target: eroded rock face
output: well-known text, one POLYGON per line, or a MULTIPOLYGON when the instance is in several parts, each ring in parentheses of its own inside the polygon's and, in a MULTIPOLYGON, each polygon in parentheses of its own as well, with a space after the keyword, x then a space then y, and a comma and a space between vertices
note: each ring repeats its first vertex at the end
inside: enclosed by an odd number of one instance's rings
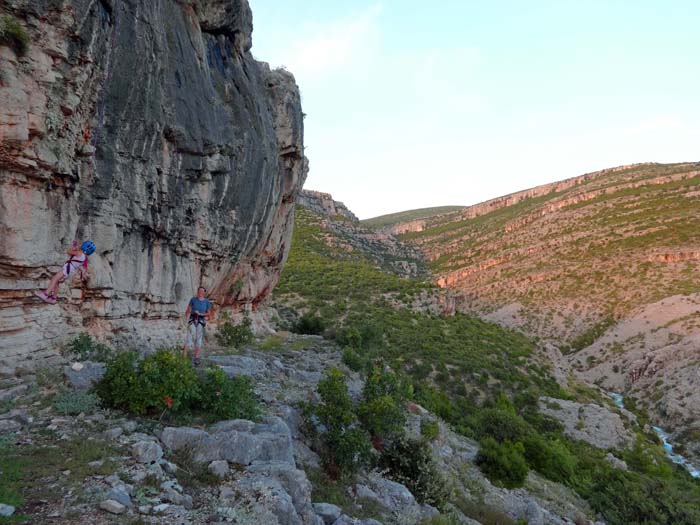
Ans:
POLYGON ((247 0, 152 1, 12 0, 4 3, 32 38, 27 54, 19 57, 9 47, 0 47, 0 297, 0 357, 10 361, 28 357, 41 358, 56 340, 85 329, 95 334, 147 335, 148 341, 131 341, 155 344, 176 338, 176 323, 198 284, 205 285, 218 304, 231 308, 261 301, 276 284, 289 247, 295 201, 308 169, 303 150, 303 125, 299 92, 292 75, 255 61, 251 54, 252 15, 247 0), (90 261, 90 283, 86 286, 64 284, 58 306, 45 305, 31 296, 66 259, 64 253, 74 239, 92 239, 99 248, 90 261))
POLYGON ((573 439, 584 441, 598 448, 604 449, 623 448, 633 442, 634 436, 626 427, 623 418, 605 407, 594 404, 582 404, 577 402, 546 397, 541 397, 539 409, 542 413, 558 420, 564 427, 564 433, 573 439))

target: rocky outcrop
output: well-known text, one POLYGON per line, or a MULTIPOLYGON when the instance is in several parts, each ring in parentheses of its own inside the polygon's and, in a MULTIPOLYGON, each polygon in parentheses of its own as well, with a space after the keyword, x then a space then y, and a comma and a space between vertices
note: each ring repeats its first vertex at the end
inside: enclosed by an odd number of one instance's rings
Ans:
POLYGON ((346 219, 355 224, 359 223, 358 219, 351 210, 350 210, 341 202, 335 201, 330 194, 311 190, 302 190, 298 199, 298 203, 308 208, 316 213, 338 219, 346 219))
POLYGON ((303 148, 303 124, 299 92, 292 75, 255 61, 251 54, 252 16, 247 0, 127 1, 53 0, 49 2, 9 0, 3 7, 25 27, 31 40, 27 54, 19 57, 12 48, 0 46, 0 297, 0 357, 10 360, 44 357, 55 342, 81 329, 98 334, 117 334, 135 344, 152 344, 173 338, 184 307, 198 285, 206 286, 220 306, 237 307, 260 302, 276 284, 289 248, 294 204, 308 170, 303 148), (64 285, 58 306, 46 305, 31 297, 67 257, 63 254, 74 239, 93 239, 99 250, 91 257, 89 285, 64 285))
POLYGON ((600 449, 623 448, 631 444, 634 439, 633 434, 627 430, 623 418, 605 407, 591 403, 584 404, 571 401, 546 397, 541 397, 539 407, 541 412, 558 420, 564 427, 565 434, 573 439, 584 441, 600 449))
POLYGON ((340 250, 351 257, 355 255, 362 258, 370 259, 373 263, 401 276, 412 277, 426 275, 425 260, 421 253, 409 245, 398 240, 390 233, 366 228, 359 223, 352 212, 341 203, 333 200, 330 194, 305 191, 300 194, 299 204, 309 215, 309 219, 324 232, 319 236, 329 247, 340 250))

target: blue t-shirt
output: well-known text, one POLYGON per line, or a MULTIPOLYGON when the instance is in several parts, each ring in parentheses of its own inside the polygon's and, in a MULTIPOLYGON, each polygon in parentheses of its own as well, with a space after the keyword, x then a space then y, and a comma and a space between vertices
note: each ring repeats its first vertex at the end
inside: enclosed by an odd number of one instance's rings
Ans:
MULTIPOLYGON (((189 304, 191 311, 190 318, 195 321, 198 317, 195 311, 197 311, 202 314, 204 314, 211 310, 212 306, 211 302, 207 299, 200 300, 196 297, 192 297, 189 304)), ((204 322, 204 317, 199 320, 204 322)))

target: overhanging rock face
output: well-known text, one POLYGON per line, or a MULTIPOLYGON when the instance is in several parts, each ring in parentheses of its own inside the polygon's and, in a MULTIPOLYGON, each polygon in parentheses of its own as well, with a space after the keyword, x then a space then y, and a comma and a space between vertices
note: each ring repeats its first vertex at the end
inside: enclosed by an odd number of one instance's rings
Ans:
POLYGON ((276 284, 289 248, 295 201, 308 170, 303 148, 303 123, 299 92, 292 75, 254 60, 251 53, 252 15, 246 0, 99 0, 12 0, 4 3, 30 36, 29 50, 21 56, 9 47, 0 47, 0 360, 42 359, 58 341, 82 330, 130 339, 132 343, 152 345, 174 340, 186 303, 200 284, 210 289, 213 299, 222 305, 258 304, 276 284), (58 306, 46 305, 32 296, 64 262, 72 240, 93 239, 98 250, 90 259, 90 284, 63 285, 58 306))

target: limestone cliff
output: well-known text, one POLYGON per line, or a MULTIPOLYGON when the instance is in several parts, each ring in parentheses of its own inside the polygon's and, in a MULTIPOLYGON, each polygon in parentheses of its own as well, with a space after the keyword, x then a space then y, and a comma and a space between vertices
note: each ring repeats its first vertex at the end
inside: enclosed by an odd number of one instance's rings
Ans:
POLYGON ((303 190, 299 196, 298 203, 316 213, 334 218, 344 219, 356 225, 359 221, 352 211, 347 208, 344 203, 334 200, 332 196, 328 193, 309 190, 303 190))
POLYGON ((186 302, 200 283, 210 289, 215 302, 225 306, 257 305, 275 285, 288 251, 295 201, 308 171, 303 146, 303 124, 299 92, 292 75, 256 61, 251 54, 252 16, 247 0, 8 0, 1 9, 23 26, 31 39, 27 52, 20 54, 0 45, 0 359, 41 358, 57 339, 80 330, 131 337, 147 333, 151 343, 173 339, 186 302), (44 305, 31 296, 67 258, 64 253, 74 239, 93 239, 98 248, 90 263, 91 280, 87 286, 63 285, 59 306, 44 305))

